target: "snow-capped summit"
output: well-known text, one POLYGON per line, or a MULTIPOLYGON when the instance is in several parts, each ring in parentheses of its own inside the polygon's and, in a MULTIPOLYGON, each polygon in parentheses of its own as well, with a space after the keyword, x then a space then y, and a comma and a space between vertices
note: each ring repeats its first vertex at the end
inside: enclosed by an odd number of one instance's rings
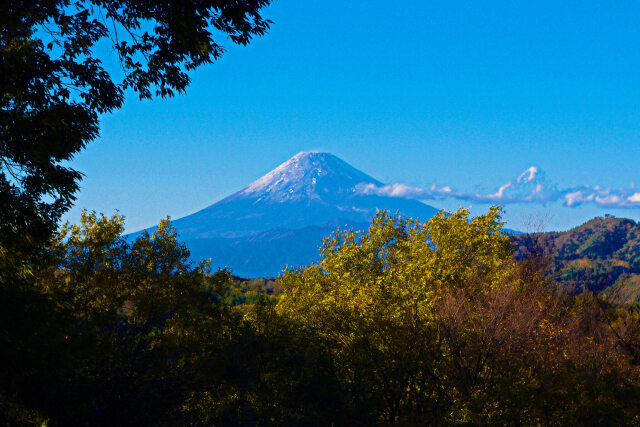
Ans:
POLYGON ((380 182, 351 166, 337 157, 329 153, 310 152, 302 151, 236 194, 235 198, 250 198, 280 203, 282 202, 315 199, 331 199, 338 195, 345 195, 354 192, 357 185, 363 183, 381 185, 380 182))
POLYGON ((297 266, 316 261, 323 236, 327 236, 337 228, 364 229, 378 210, 387 210, 423 220, 430 218, 437 212, 435 208, 415 200, 364 193, 358 190, 363 184, 384 185, 330 153, 301 152, 241 190, 200 211, 172 222, 196 259, 212 258, 214 266, 228 266, 237 274, 256 277, 276 274, 286 266, 297 266))

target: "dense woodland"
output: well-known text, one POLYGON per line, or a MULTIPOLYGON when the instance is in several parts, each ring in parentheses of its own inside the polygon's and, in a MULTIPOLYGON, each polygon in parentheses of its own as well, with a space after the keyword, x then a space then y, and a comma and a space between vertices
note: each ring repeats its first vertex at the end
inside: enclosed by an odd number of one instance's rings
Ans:
POLYGON ((64 225, 49 244, 22 305, 2 306, 3 331, 15 340, 2 350, 0 408, 7 424, 87 425, 364 425, 484 424, 565 425, 631 424, 640 421, 640 315, 635 304, 616 304, 591 291, 568 292, 553 279, 553 261, 534 234, 517 245, 501 231, 500 210, 496 208, 474 219, 464 210, 440 214, 424 223, 379 212, 366 232, 343 231, 324 241, 321 263, 285 272, 275 280, 237 280, 226 270, 211 272, 207 262, 194 264, 167 219, 153 232, 131 241, 123 236, 124 218, 85 213, 79 225, 64 225))

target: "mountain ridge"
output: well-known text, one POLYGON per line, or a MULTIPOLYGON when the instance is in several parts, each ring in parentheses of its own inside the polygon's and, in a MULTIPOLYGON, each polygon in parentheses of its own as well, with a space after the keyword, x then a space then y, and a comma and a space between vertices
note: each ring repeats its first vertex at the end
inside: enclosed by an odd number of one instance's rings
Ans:
MULTIPOLYGON (((619 303, 629 303, 640 302, 640 224, 630 219, 606 216, 593 218, 581 225, 563 232, 554 232, 534 233, 532 236, 540 247, 552 258, 551 273, 556 281, 571 293, 578 293, 588 290, 596 293, 601 292, 612 301, 619 303)), ((526 242, 531 236, 511 236, 516 248, 516 257, 521 255, 526 242)))
POLYGON ((244 188, 197 212, 172 221, 184 240, 219 237, 238 238, 276 227, 295 229, 322 224, 331 219, 340 218, 357 223, 368 222, 378 210, 400 211, 409 216, 427 219, 436 213, 437 209, 416 200, 361 194, 356 189, 358 184, 367 183, 382 184, 378 181, 329 153, 301 152, 244 188))
MULTIPOLYGON (((341 224, 351 228, 364 229, 378 210, 384 210, 427 221, 439 210, 417 200, 360 193, 358 189, 361 184, 383 185, 382 183, 330 153, 302 151, 242 189, 199 211, 172 221, 172 225, 178 230, 180 237, 192 251, 194 259, 211 257, 214 266, 229 267, 237 274, 252 277, 277 275, 284 267, 305 264, 317 261, 317 249, 321 244, 320 230, 327 234, 335 230, 335 226, 330 229, 327 224, 341 224), (280 259, 269 268, 255 269, 249 264, 266 265, 260 255, 280 259), (270 240, 266 240, 265 232, 271 232, 270 240)), ((142 231, 129 235, 134 237, 142 231)))

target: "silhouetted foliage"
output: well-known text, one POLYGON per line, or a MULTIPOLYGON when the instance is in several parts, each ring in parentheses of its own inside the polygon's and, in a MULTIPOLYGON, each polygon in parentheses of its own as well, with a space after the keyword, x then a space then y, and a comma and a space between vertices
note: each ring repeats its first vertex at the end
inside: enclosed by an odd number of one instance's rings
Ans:
MULTIPOLYGON (((8 362, 1 365, 3 376, 0 410, 9 423, 48 423, 52 425, 145 425, 222 424, 226 425, 283 424, 299 425, 333 420, 341 407, 340 385, 333 372, 328 354, 309 334, 294 328, 288 320, 274 312, 273 303, 265 296, 256 296, 252 306, 234 307, 229 299, 235 284, 229 272, 222 270, 210 275, 206 261, 195 265, 189 261, 189 252, 177 239, 176 231, 164 219, 152 235, 145 233, 132 242, 122 236, 123 218, 116 215, 110 218, 84 212, 80 225, 62 227, 48 248, 48 262, 37 274, 33 295, 14 307, 5 307, 11 315, 24 310, 20 318, 31 319, 27 324, 9 325, 22 340, 2 349, 8 362)), ((1 301, 17 301, 15 295, 1 301)))
MULTIPOLYGON (((154 301, 146 313, 136 311, 138 334, 127 328, 130 337, 119 335, 121 318, 112 312, 126 295, 122 289, 142 277, 140 269, 127 280, 108 269, 98 270, 98 261, 77 256, 65 267, 48 246, 62 214, 71 206, 82 175, 66 163, 99 135, 99 115, 121 108, 127 88, 137 92, 140 98, 165 97, 184 92, 189 82, 188 72, 218 58, 225 50, 214 38, 228 37, 233 43, 244 45, 267 31, 270 23, 259 14, 269 0, 167 2, 152 1, 32 1, 0 1, 0 325, 0 407, 4 418, 39 424, 42 414, 55 414, 57 420, 90 420, 79 413, 96 415, 98 410, 115 417, 108 409, 116 397, 132 406, 140 417, 153 413, 127 399, 126 391, 136 389, 135 381, 125 389, 118 388, 118 381, 129 382, 128 375, 138 378, 139 350, 126 350, 127 346, 151 345, 145 338, 165 314, 167 302, 154 301), (102 380, 86 379, 93 368, 78 362, 98 355, 106 357, 117 347, 129 374, 114 365, 98 375, 102 380), (121 69, 107 73, 103 63, 106 46, 117 54, 121 69), (48 272, 51 289, 34 287, 34 282, 48 272), (95 354, 87 341, 106 347, 95 354), (107 378, 115 382, 114 388, 107 387, 107 378), (85 396, 101 396, 90 403, 85 396), (77 397, 77 407, 67 403, 77 397), (86 283, 101 284, 96 289, 86 283), (84 309, 79 317, 78 306, 84 309)), ((151 246, 126 249, 130 255, 129 266, 151 253, 159 261, 162 257, 151 246)), ((107 263, 121 248, 100 248, 101 261, 107 263)), ((91 253, 109 236, 102 237, 83 249, 91 253)), ((158 397, 172 382, 159 377, 158 397)), ((134 296, 144 296, 140 288, 134 296)))
POLYGON ((270 0, 164 2, 155 0, 145 1, 79 1, 63 0, 41 1, 4 1, 0 6, 0 253, 5 268, 10 261, 24 262, 24 258, 49 236, 61 215, 72 204, 81 174, 64 164, 99 135, 99 115, 122 107, 125 89, 132 89, 142 98, 173 96, 177 92, 184 92, 189 82, 188 72, 219 57, 225 50, 214 38, 214 34, 228 37, 233 43, 245 45, 255 36, 261 36, 268 30, 270 22, 261 17, 260 11, 270 0), (108 44, 118 55, 122 69, 111 74, 106 71, 97 44, 108 44))
POLYGON ((150 235, 146 233, 134 240, 123 237, 123 218, 83 213, 80 225, 62 227, 47 247, 47 257, 34 276, 35 287, 1 289, 2 314, 22 320, 3 324, 1 333, 18 338, 1 348, 0 412, 6 424, 97 425, 624 425, 640 420, 640 311, 634 306, 615 305, 588 291, 576 296, 559 291, 546 273, 550 259, 532 235, 524 260, 514 257, 510 238, 501 232, 500 210, 494 207, 485 215, 470 219, 468 211, 444 212, 424 223, 379 212, 366 232, 341 231, 324 241, 321 263, 288 272, 274 280, 240 280, 225 270, 209 273, 207 262, 193 263, 167 219, 150 235))

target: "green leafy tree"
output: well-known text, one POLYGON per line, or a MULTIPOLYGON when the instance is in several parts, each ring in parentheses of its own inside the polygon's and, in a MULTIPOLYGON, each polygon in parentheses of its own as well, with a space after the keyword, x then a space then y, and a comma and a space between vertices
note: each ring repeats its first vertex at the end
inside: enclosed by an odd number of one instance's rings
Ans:
MULTIPOLYGON (((55 395, 47 385, 64 383, 45 376, 29 384, 29 379, 37 378, 36 372, 64 372, 68 317, 75 317, 75 312, 68 313, 69 303, 32 285, 42 269, 56 260, 48 259, 47 247, 62 214, 72 205, 82 174, 67 165, 69 161, 99 135, 99 116, 122 107, 126 90, 136 91, 140 98, 165 97, 184 92, 189 83, 189 72, 220 57, 224 50, 218 39, 226 36, 235 44, 246 45, 253 37, 265 34, 271 24, 260 15, 269 0, 167 2, 157 1, 125 1, 18 0, 0 2, 0 325, 0 406, 5 414, 38 422, 38 413, 23 408, 39 407, 45 393, 55 395), (117 54, 121 68, 112 74, 106 71, 101 54, 107 45, 117 54)), ((96 280, 105 280, 102 292, 91 285, 75 302, 84 304, 86 323, 93 312, 100 312, 107 301, 97 302, 90 299, 104 291, 109 298, 121 298, 119 285, 106 279, 106 270, 96 280), (106 290, 107 283, 116 288, 106 290)), ((91 260, 77 266, 87 273, 91 270, 91 260)), ((104 259, 114 254, 117 248, 105 248, 104 259)), ((137 315, 154 317, 155 312, 137 315)), ((145 248, 138 248, 141 257, 145 248)))
POLYGON ((472 295, 488 293, 502 285, 512 270, 511 248, 508 238, 502 234, 498 208, 493 208, 488 214, 470 219, 468 211, 462 210, 449 214, 442 212, 424 224, 379 212, 367 232, 342 232, 325 241, 321 262, 305 269, 288 271, 279 280, 285 290, 278 304, 278 310, 298 322, 305 329, 315 331, 329 348, 340 377, 353 398, 351 405, 353 418, 369 413, 370 421, 416 423, 420 420, 443 420, 453 395, 446 378, 441 376, 445 343, 440 328, 437 308, 446 292, 469 290, 472 295))
MULTIPOLYGON (((543 273, 548 264, 544 258, 515 261, 509 237, 501 233, 500 208, 493 208, 486 214, 471 219, 465 209, 452 213, 441 212, 425 224, 380 212, 365 233, 345 231, 325 240, 320 264, 286 272, 278 282, 285 289, 277 305, 278 313, 294 322, 301 330, 313 335, 329 355, 345 396, 343 418, 349 424, 450 425, 580 425, 625 424, 636 422, 639 415, 634 403, 640 393, 636 314, 624 308, 613 312, 592 296, 571 297, 557 292, 543 273)), ((545 257, 543 253, 532 249, 531 256, 545 257)))
POLYGON ((330 355, 313 334, 299 328, 286 317, 276 313, 272 302, 266 299, 254 305, 240 324, 235 327, 223 350, 218 347, 220 340, 207 338, 200 341, 202 346, 194 361, 194 370, 202 380, 201 386, 194 387, 181 415, 181 423, 200 425, 331 425, 337 421, 346 421, 344 417, 346 405, 343 393, 332 364, 330 355))
POLYGON ((35 406, 57 423, 117 424, 137 423, 150 424, 173 414, 185 398, 190 386, 183 363, 191 350, 188 332, 197 325, 219 332, 226 320, 234 317, 227 306, 219 302, 231 282, 231 276, 225 271, 220 271, 204 282, 209 267, 205 261, 195 265, 190 260, 187 248, 178 242, 176 232, 165 218, 151 235, 145 234, 131 242, 122 236, 124 224, 122 216, 110 217, 83 212, 80 225, 63 226, 51 245, 49 267, 39 273, 38 282, 43 292, 59 304, 68 317, 68 344, 58 349, 72 361, 68 384, 55 396, 48 396, 35 406))
POLYGON ((2 351, 13 352, 12 364, 0 365, 4 381, 0 383, 0 413, 10 423, 47 423, 51 425, 183 425, 187 424, 268 425, 328 423, 337 418, 343 405, 340 390, 328 353, 312 334, 299 329, 286 318, 275 313, 271 299, 257 297, 253 307, 230 305, 233 279, 226 269, 210 274, 207 261, 194 264, 166 218, 152 234, 145 233, 133 241, 123 236, 124 220, 117 214, 111 217, 83 212, 80 225, 64 225, 50 245, 47 266, 37 273, 37 288, 47 310, 33 303, 29 306, 34 322, 43 322, 34 338, 25 333, 23 340, 2 351))
POLYGON ((189 82, 188 72, 220 57, 225 48, 214 39, 214 34, 228 37, 233 43, 245 45, 255 36, 261 36, 268 30, 270 22, 262 18, 260 11, 271 2, 266 0, 166 2, 153 0, 146 1, 112 0, 103 1, 38 0, 3 1, 0 7, 0 258, 3 276, 12 262, 22 263, 53 232, 60 217, 73 201, 81 175, 65 163, 99 135, 99 115, 122 107, 126 89, 132 89, 142 98, 173 96, 177 92, 184 92, 189 82), (105 70, 97 45, 108 43, 120 58, 121 70, 112 75, 105 70))

